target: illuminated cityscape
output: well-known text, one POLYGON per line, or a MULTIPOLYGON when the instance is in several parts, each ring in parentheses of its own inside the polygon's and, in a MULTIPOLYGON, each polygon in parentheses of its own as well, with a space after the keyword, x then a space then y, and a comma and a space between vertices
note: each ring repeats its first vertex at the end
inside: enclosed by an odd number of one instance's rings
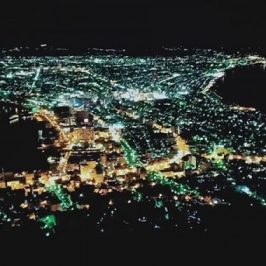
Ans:
MULTIPOLYGON (((232 72, 255 68, 265 72, 266 59, 256 54, 232 53, 207 49, 171 49, 172 56, 128 56, 125 51, 92 49, 82 55, 56 56, 24 56, 17 47, 15 55, 13 50, 2 50, 0 61, 0 118, 2 131, 1 144, 4 148, 0 160, 0 230, 24 230, 31 228, 49 238, 64 230, 69 230, 67 221, 72 217, 77 228, 80 224, 84 230, 101 234, 113 232, 196 231, 206 232, 210 230, 208 213, 217 213, 226 209, 234 210, 240 207, 266 209, 266 171, 266 132, 264 111, 251 105, 242 105, 234 100, 230 103, 225 103, 218 89, 232 72)), ((40 49, 45 49, 47 45, 43 44, 40 49)))

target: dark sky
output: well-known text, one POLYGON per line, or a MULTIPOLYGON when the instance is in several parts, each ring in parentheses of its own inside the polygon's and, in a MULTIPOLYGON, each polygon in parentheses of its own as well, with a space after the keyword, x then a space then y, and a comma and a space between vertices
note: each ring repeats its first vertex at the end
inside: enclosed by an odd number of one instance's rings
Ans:
POLYGON ((0 16, 0 45, 27 44, 49 43, 62 46, 115 47, 143 47, 174 46, 181 45, 206 47, 221 46, 231 47, 266 46, 265 34, 266 30, 266 0, 193 0, 173 1, 165 0, 161 1, 135 0, 100 0, 96 1, 84 0, 53 0, 39 1, 20 0, 20 1, 1 3, 0 16))

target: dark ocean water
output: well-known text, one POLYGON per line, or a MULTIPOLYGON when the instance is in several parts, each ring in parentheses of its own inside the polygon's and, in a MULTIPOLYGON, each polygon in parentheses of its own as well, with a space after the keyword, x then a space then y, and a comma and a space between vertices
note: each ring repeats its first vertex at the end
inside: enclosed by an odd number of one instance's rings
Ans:
POLYGON ((265 99, 266 93, 266 71, 261 64, 258 64, 250 66, 243 66, 232 69, 227 71, 225 77, 217 82, 217 92, 223 99, 226 104, 236 104, 245 107, 253 107, 262 112, 266 113, 265 99))

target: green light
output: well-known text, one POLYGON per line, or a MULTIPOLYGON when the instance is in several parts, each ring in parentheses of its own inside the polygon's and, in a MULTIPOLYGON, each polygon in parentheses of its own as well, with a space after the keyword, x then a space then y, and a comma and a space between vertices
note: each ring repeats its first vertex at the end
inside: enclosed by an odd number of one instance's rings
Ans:
POLYGON ((48 191, 55 194, 60 201, 61 203, 62 208, 65 210, 69 209, 74 207, 74 204, 71 199, 69 195, 66 194, 62 186, 56 183, 49 185, 46 187, 48 191))
POLYGON ((266 206, 266 200, 262 197, 258 195, 255 191, 250 190, 250 188, 246 186, 242 185, 240 185, 236 187, 236 191, 240 193, 248 195, 248 197, 252 198, 253 199, 258 201, 262 206, 266 206))
POLYGON ((224 161, 222 160, 215 160, 214 165, 215 167, 221 170, 227 170, 227 168, 224 161))
POLYGON ((127 162, 131 168, 132 167, 141 166, 141 164, 138 156, 136 151, 133 149, 132 148, 125 139, 122 139, 121 142, 122 149, 124 150, 125 155, 127 162))
POLYGON ((143 200, 143 196, 142 193, 139 192, 134 189, 132 191, 133 195, 133 199, 138 202, 141 202, 143 200))
POLYGON ((42 223, 43 223, 42 229, 46 230, 50 230, 54 229, 54 228, 56 225, 56 217, 53 215, 49 215, 44 217, 38 220, 42 223))
POLYGON ((166 178, 162 173, 158 172, 149 172, 147 177, 151 182, 155 182, 158 184, 162 185, 169 186, 172 192, 177 195, 190 195, 199 196, 199 192, 195 190, 190 189, 188 186, 178 183, 176 181, 166 178))
POLYGON ((155 200, 155 207, 158 208, 162 208, 163 206, 163 201, 161 200, 155 200))
POLYGON ((0 210, 0 220, 4 222, 10 222, 11 220, 10 216, 9 218, 8 216, 4 211, 0 210))
POLYGON ((185 170, 190 170, 195 168, 195 165, 187 161, 185 161, 184 166, 185 170))

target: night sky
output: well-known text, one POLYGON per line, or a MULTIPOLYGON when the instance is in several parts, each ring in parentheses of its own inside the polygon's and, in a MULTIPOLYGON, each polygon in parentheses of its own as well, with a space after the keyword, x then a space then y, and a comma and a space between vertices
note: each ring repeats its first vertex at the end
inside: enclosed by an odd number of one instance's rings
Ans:
POLYGON ((266 24, 266 18, 265 14, 266 6, 265 1, 255 0, 251 1, 243 0, 222 1, 214 0, 193 0, 173 1, 166 0, 158 2, 145 0, 129 0, 125 1, 119 0, 78 1, 61 0, 31 1, 20 1, 1 3, 0 28, 0 46, 27 44, 32 45, 43 43, 53 44, 57 46, 79 47, 132 48, 130 49, 154 48, 164 46, 176 46, 180 45, 198 47, 209 47, 224 46, 230 48, 244 48, 250 46, 266 46, 265 34, 266 24))

